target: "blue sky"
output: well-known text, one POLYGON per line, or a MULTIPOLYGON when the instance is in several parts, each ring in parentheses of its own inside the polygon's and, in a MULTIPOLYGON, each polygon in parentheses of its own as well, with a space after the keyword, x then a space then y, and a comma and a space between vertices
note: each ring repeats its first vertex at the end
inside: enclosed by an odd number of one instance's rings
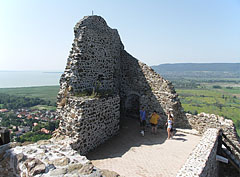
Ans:
POLYGON ((102 16, 107 22, 110 27, 118 29, 121 38, 127 51, 140 60, 149 65, 155 65, 165 63, 178 63, 195 62, 202 63, 219 62, 223 63, 230 62, 240 62, 240 0, 144 0, 121 0, 117 1, 103 0, 88 0, 90 1, 73 0, 0 0, 0 70, 47 70, 62 71, 64 70, 73 39, 73 27, 83 16, 90 15, 93 9, 94 14, 102 16))

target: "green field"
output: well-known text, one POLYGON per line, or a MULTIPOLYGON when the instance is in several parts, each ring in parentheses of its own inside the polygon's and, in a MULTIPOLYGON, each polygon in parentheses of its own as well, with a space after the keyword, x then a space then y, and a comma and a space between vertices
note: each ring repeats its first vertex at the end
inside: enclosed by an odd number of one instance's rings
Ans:
POLYGON ((42 105, 39 105, 31 107, 31 109, 45 110, 49 110, 50 111, 51 110, 56 111, 56 107, 54 106, 42 105))
POLYGON ((183 107, 185 111, 195 114, 203 112, 212 114, 216 114, 224 117, 228 119, 232 119, 236 126, 239 136, 240 134, 240 63, 179 63, 175 64, 163 64, 156 66, 152 67, 155 71, 165 78, 172 82, 178 94, 181 101, 183 107))
MULTIPOLYGON (((227 89, 223 87, 220 89, 214 89, 210 87, 204 88, 190 88, 192 89, 187 88, 185 89, 181 88, 176 90, 179 95, 181 102, 183 107, 186 112, 196 113, 200 113, 202 112, 216 114, 224 117, 230 119, 232 119, 237 127, 238 134, 240 134, 240 87, 234 87, 231 89, 227 89)), ((14 88, 0 89, 0 93, 4 93, 16 95, 20 96, 33 97, 38 97, 45 100, 48 100, 52 102, 56 102, 57 94, 59 90, 59 86, 44 86, 42 87, 36 87, 14 88)), ((56 107, 39 105, 32 108, 43 109, 54 110, 56 107)))
POLYGON ((38 87, 30 87, 12 88, 0 88, 0 93, 4 93, 12 95, 28 97, 37 97, 45 100, 50 101, 54 103, 56 102, 57 94, 59 90, 59 86, 42 86, 38 87))
POLYGON ((176 90, 179 95, 179 97, 181 101, 183 107, 186 112, 196 113, 200 113, 202 112, 216 114, 224 117, 230 119, 232 119, 237 127, 237 131, 239 135, 240 133, 240 97, 239 99, 240 93, 240 87, 235 87, 237 88, 228 89, 224 88, 220 89, 178 89, 176 90))

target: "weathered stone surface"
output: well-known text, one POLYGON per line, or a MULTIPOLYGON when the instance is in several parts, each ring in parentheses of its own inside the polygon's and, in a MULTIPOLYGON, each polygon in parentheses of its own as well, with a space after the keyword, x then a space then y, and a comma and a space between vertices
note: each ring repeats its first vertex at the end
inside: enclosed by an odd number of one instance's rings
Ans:
POLYGON ((92 163, 88 163, 84 164, 82 168, 78 170, 78 173, 82 174, 87 175, 92 173, 94 167, 92 163))
POLYGON ((3 157, 8 149, 12 148, 11 147, 9 144, 5 144, 5 145, 0 146, 0 159, 3 159, 3 157))
POLYGON ((36 143, 39 145, 46 145, 50 143, 50 141, 48 140, 41 140, 36 143))
POLYGON ((38 174, 41 174, 45 172, 45 166, 42 162, 42 164, 38 164, 34 167, 35 168, 31 170, 30 174, 32 174, 34 176, 38 174))
POLYGON ((195 148, 188 158, 186 162, 182 168, 178 171, 177 177, 191 177, 195 176, 208 177, 217 177, 218 175, 218 163, 216 159, 218 141, 217 140, 218 133, 219 129, 209 128, 204 134, 200 142, 195 148))
POLYGON ((86 177, 90 177, 92 175, 96 177, 102 176, 99 170, 93 170, 93 166, 87 158, 81 155, 71 148, 70 143, 71 145, 73 140, 66 136, 61 138, 61 140, 53 138, 47 141, 44 141, 43 146, 42 143, 43 141, 39 143, 31 144, 24 146, 18 146, 14 148, 9 148, 12 146, 0 146, 0 149, 6 149, 3 153, 3 157, 0 161, 0 177, 2 173, 6 176, 17 176, 17 175, 29 177, 39 175, 42 177, 53 176, 62 176, 69 173, 69 176, 82 176, 84 173, 86 177))
POLYGON ((175 127, 190 127, 178 97, 171 83, 163 78, 155 72, 146 64, 142 63, 126 52, 116 29, 111 29, 102 17, 98 16, 89 16, 83 18, 80 22, 75 25, 74 32, 75 36, 65 70, 60 80, 60 90, 58 96, 58 114, 61 119, 60 122, 59 131, 55 131, 55 136, 66 135, 76 140, 71 146, 83 155, 117 133, 119 129, 120 116, 122 118, 133 116, 131 112, 134 109, 135 113, 134 117, 138 119, 140 107, 145 107, 148 118, 155 109, 161 117, 158 125, 163 128, 167 120, 166 112, 171 109, 175 120, 175 127), (80 95, 86 91, 93 93, 104 92, 103 98, 94 98, 80 95), (132 108, 134 104, 135 108, 132 108))
POLYGON ((113 97, 103 98, 97 99, 99 98, 90 99, 85 101, 85 104, 82 104, 82 98, 72 97, 68 98, 69 102, 65 107, 65 109, 59 110, 62 117, 62 121, 60 124, 59 132, 62 134, 65 134, 70 137, 75 141, 71 144, 72 148, 77 150, 83 155, 87 153, 90 150, 102 143, 110 137, 114 135, 118 132, 119 127, 120 111, 119 112, 120 106, 120 100, 118 96, 113 97), (74 120, 71 117, 72 111, 76 111, 74 120))
MULTIPOLYGON (((232 120, 226 119, 225 119, 222 117, 217 115, 204 113, 197 114, 199 115, 186 114, 187 117, 190 125, 195 129, 201 134, 202 134, 207 130, 210 128, 223 129, 224 134, 232 141, 232 143, 240 149, 240 139, 238 135, 234 124, 232 120)), ((240 154, 233 148, 231 148, 234 152, 240 159, 240 154)), ((232 145, 228 144, 229 147, 232 147, 232 145)))
MULTIPOLYGON (((239 143, 233 123, 218 116, 202 114, 195 116, 187 114, 186 116, 172 84, 153 71, 150 67, 136 59, 126 52, 116 29, 112 29, 108 27, 104 19, 98 16, 88 16, 77 23, 74 29, 74 39, 65 70, 60 80, 60 90, 58 96, 58 114, 61 119, 59 129, 55 131, 53 138, 32 144, 25 143, 22 147, 12 143, 0 147, 0 174, 4 176, 31 176, 38 175, 42 177, 52 176, 77 177, 119 176, 116 173, 107 171, 101 171, 93 166, 83 155, 117 133, 119 129, 120 117, 123 122, 124 118, 131 115, 137 119, 139 115, 139 108, 144 106, 147 113, 148 118, 155 109, 161 117, 159 125, 163 127, 167 119, 166 112, 171 110, 174 117, 174 127, 186 128, 193 127, 201 133, 205 132, 209 128, 223 128, 228 137, 239 147, 239 143), (80 95, 90 91, 91 96, 82 96, 80 95), (96 93, 102 92, 102 98, 96 97, 96 93), (135 109, 135 116, 130 112, 135 109)), ((216 154, 216 141, 213 129, 209 135, 208 131, 194 152, 189 158, 188 164, 186 164, 182 171, 183 176, 196 176, 200 174, 207 176, 215 175, 207 172, 211 169, 215 172, 215 163, 214 154, 216 154)))
POLYGON ((65 166, 69 164, 70 160, 69 158, 66 157, 60 158, 55 159, 49 163, 52 163, 56 166, 65 166))
POLYGON ((41 161, 38 159, 32 158, 30 158, 26 160, 23 165, 27 167, 26 168, 28 172, 29 175, 32 176, 46 172, 45 171, 45 164, 41 161))
POLYGON ((120 177, 120 175, 115 172, 107 170, 102 170, 102 173, 103 177, 120 177))
POLYGON ((68 172, 70 172, 70 173, 76 170, 80 170, 83 166, 82 164, 71 164, 73 165, 69 165, 68 168, 68 172))
POLYGON ((49 175, 50 176, 56 177, 57 176, 62 176, 67 173, 67 169, 65 168, 58 168, 60 169, 56 169, 50 172, 49 175))
POLYGON ((16 154, 15 159, 16 157, 16 162, 19 163, 25 160, 26 158, 26 156, 22 153, 18 153, 20 154, 16 154))

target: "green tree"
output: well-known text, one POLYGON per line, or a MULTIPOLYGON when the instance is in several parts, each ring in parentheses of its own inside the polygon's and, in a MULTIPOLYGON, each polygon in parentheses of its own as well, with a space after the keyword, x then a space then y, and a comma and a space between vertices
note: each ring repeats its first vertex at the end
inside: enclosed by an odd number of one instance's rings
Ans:
POLYGON ((218 85, 213 85, 213 88, 217 89, 221 89, 222 87, 218 85))

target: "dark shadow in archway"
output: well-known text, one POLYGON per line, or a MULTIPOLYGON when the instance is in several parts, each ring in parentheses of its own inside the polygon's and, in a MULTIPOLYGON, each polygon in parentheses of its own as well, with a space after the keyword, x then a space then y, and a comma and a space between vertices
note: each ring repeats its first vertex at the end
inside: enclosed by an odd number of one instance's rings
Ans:
POLYGON ((132 93, 133 94, 128 95, 125 102, 125 117, 127 116, 128 118, 139 119, 140 102, 140 96, 136 94, 132 93))

